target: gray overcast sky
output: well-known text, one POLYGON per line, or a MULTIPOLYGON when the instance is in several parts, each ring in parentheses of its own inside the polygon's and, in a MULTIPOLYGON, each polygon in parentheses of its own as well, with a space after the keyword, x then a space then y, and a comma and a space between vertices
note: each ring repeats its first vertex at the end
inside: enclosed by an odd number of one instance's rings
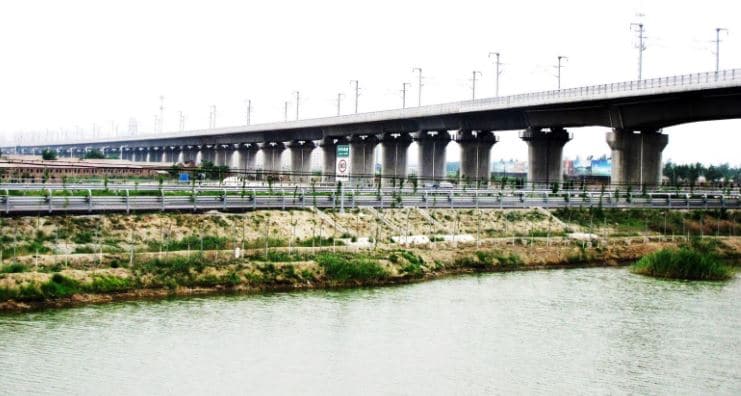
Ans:
MULTIPOLYGON (((160 94, 165 96, 165 130, 178 128, 177 111, 184 111, 188 130, 208 126, 209 105, 217 105, 217 126, 243 124, 246 98, 253 99, 253 123, 282 120, 284 100, 291 101, 290 114, 294 114, 293 90, 302 91, 301 118, 333 115, 337 92, 345 92, 344 111, 353 108, 350 79, 361 80, 360 111, 400 107, 402 82, 412 82, 409 102, 416 103, 417 86, 412 67, 424 68, 423 102, 428 104, 465 99, 469 96, 471 70, 481 70, 479 97, 494 95, 494 71, 487 52, 500 51, 504 64, 500 90, 502 95, 556 88, 553 65, 557 55, 569 56, 561 85, 568 87, 635 79, 637 75, 637 51, 629 23, 643 20, 648 35, 644 66, 644 78, 712 70, 714 66, 713 40, 716 26, 730 29, 721 46, 721 68, 741 67, 741 1, 671 1, 540 1, 530 0, 508 1, 286 1, 39 1, 0 2, 0 132, 6 142, 18 131, 92 130, 94 122, 106 134, 116 125, 125 132, 130 116, 138 119, 140 132, 151 132, 160 94)), ((741 163, 738 155, 740 120, 669 127, 670 142, 663 158, 683 162, 696 161, 741 163)), ((608 153, 603 127, 574 130, 576 138, 566 146, 565 156, 608 153)), ((492 158, 526 158, 528 151, 515 132, 502 132, 492 158)), ((455 159, 458 151, 451 147, 450 158, 455 159)))

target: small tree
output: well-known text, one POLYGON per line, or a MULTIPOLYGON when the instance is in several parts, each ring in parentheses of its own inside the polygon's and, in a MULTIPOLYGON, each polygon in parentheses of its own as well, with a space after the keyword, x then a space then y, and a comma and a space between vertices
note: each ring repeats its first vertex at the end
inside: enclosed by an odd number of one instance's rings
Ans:
POLYGON ((42 159, 45 160, 55 160, 57 159, 57 155, 56 151, 51 150, 47 149, 44 149, 42 152, 42 159))
POLYGON ((96 148, 86 152, 84 156, 84 159, 106 159, 105 155, 101 150, 96 148))

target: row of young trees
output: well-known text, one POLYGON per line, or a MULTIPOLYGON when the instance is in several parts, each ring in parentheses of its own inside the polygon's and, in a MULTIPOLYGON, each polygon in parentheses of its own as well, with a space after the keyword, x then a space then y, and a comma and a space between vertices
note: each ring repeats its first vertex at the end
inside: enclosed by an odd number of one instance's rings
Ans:
POLYGON ((703 176, 708 184, 721 184, 738 183, 741 179, 741 168, 733 167, 726 163, 718 166, 711 165, 707 166, 698 162, 694 164, 675 164, 671 162, 667 162, 664 166, 663 171, 664 176, 668 178, 671 185, 678 185, 682 184, 695 185, 699 177, 703 176))
MULTIPOLYGON (((98 149, 91 149, 93 150, 86 151, 83 157, 85 159, 105 159, 106 157, 102 151, 98 149)), ((48 161, 53 160, 57 160, 58 156, 55 150, 44 149, 42 152, 42 159, 48 161)))

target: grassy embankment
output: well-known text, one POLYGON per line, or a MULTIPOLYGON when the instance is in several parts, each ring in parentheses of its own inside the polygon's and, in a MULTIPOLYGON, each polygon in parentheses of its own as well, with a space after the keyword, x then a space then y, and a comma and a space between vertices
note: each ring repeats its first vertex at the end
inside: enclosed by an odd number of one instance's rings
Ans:
MULTIPOLYGON (((118 215, 5 219, 0 227, 3 235, 0 239, 5 264, 0 264, 0 301, 51 302, 87 295, 121 296, 128 298, 149 295, 189 294, 199 289, 209 292, 224 290, 245 291, 371 285, 406 282, 457 273, 589 265, 637 260, 645 254, 667 247, 679 248, 680 244, 660 236, 664 221, 663 212, 603 210, 601 219, 595 209, 571 209, 551 217, 543 211, 513 211, 433 210, 426 214, 414 210, 398 209, 383 212, 354 211, 344 215, 336 213, 261 211, 237 215, 211 214, 180 214, 118 215), (431 235, 437 232, 474 233, 481 230, 480 242, 433 242, 426 246, 402 248, 391 242, 391 236, 406 233, 431 235), (568 239, 568 232, 591 231, 598 235, 643 235, 641 239, 619 237, 593 240, 588 243, 568 239), (383 243, 359 248, 348 245, 343 252, 342 244, 366 235, 376 235, 383 243), (246 256, 235 258, 233 252, 237 246, 246 249, 246 256), (336 253, 324 251, 319 246, 338 246, 336 253)), ((702 225, 724 232, 735 233, 735 213, 668 212, 667 225, 696 231, 702 225)), ((719 255, 738 260, 739 244, 730 238, 719 255)))

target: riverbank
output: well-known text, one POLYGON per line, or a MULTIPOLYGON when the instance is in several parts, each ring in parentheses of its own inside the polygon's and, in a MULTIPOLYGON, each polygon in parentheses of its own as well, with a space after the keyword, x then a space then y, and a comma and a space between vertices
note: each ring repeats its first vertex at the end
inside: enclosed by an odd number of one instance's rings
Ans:
MULTIPOLYGON (((280 248, 269 251, 267 258, 258 250, 247 250, 242 257, 234 257, 234 251, 210 251, 199 253, 183 251, 142 255, 129 266, 113 268, 65 269, 53 272, 20 272, 3 274, 0 278, 0 311, 22 311, 139 299, 150 299, 230 293, 256 293, 316 289, 381 286, 420 282, 448 276, 475 273, 627 265, 649 253, 683 245, 683 240, 616 238, 607 245, 592 242, 588 245, 578 241, 547 241, 540 238, 536 240, 490 240, 480 241, 478 248, 473 244, 434 243, 429 246, 401 248, 395 245, 383 245, 374 250, 359 250, 346 247, 300 248, 280 248)), ((741 254, 741 238, 723 238, 718 241, 719 254, 737 263, 741 254)))
POLYGON ((719 254, 737 261, 741 246, 735 230, 741 228, 735 211, 695 211, 625 210, 590 208, 549 211, 541 209, 510 210, 440 209, 400 208, 381 211, 365 207, 344 212, 315 210, 257 211, 234 214, 215 212, 200 214, 180 214, 164 213, 0 218, 0 311, 23 310, 132 299, 224 293, 253 293, 271 291, 387 285, 421 281, 462 273, 615 265, 633 262, 650 252, 678 246, 693 238, 707 238, 709 234, 720 241, 719 254))

